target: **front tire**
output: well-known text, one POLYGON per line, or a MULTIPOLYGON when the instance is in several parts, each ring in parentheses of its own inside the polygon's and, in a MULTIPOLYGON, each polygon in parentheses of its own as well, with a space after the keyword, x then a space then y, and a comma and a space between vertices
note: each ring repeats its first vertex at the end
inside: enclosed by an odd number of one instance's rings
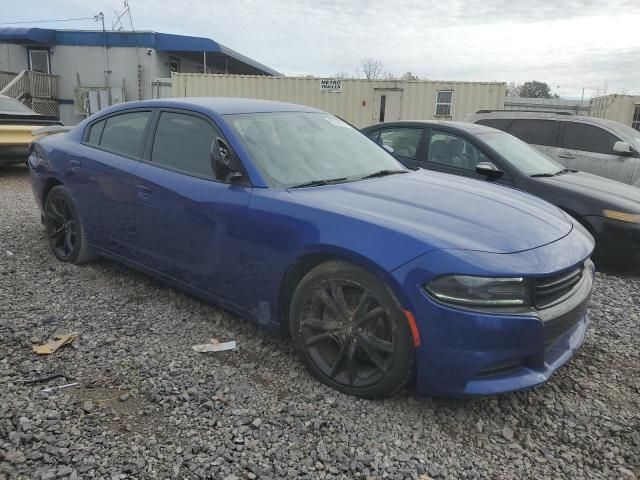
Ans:
POLYGON ((64 186, 60 185, 53 188, 49 193, 45 202, 44 215, 44 223, 50 248, 56 257, 61 261, 76 264, 86 263, 94 258, 85 238, 84 229, 70 194, 64 186))
POLYGON ((371 273, 353 264, 343 261, 329 261, 318 266, 309 272, 302 280, 294 293, 290 308, 290 324, 294 346, 302 360, 313 375, 322 382, 344 393, 367 398, 379 398, 393 394, 407 383, 413 371, 415 349, 407 320, 389 288, 371 273))

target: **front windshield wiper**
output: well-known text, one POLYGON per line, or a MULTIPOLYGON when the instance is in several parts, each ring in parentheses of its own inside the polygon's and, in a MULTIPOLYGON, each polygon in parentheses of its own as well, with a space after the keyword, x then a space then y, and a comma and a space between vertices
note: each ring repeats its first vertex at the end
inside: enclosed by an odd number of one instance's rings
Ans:
POLYGON ((342 182, 347 180, 347 177, 340 177, 342 178, 326 179, 322 179, 314 180, 291 186, 290 188, 298 188, 309 187, 322 186, 342 182))
POLYGON ((406 170, 392 170, 384 169, 386 170, 381 170, 361 177, 361 179, 366 179, 373 178, 382 177, 395 174, 399 174, 410 173, 406 170))
POLYGON ((552 177, 568 173, 573 173, 577 172, 576 170, 565 168, 553 173, 548 173, 550 172, 529 175, 533 178, 538 177, 552 177))

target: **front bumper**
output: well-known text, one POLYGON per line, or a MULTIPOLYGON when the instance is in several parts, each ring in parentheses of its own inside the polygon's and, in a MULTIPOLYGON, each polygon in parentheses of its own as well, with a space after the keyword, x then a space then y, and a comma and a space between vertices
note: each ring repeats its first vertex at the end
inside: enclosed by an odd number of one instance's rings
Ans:
POLYGON ((416 349, 416 385, 418 394, 455 396, 462 395, 489 395, 532 387, 545 381, 558 369, 570 360, 583 343, 589 322, 587 310, 594 279, 594 271, 590 262, 579 283, 572 291, 571 295, 552 307, 540 310, 516 311, 508 313, 479 312, 442 304, 429 296, 422 287, 427 269, 433 278, 448 268, 455 273, 486 275, 483 265, 507 265, 499 272, 494 271, 493 276, 507 276, 518 268, 521 275, 534 277, 558 273, 584 262, 594 246, 590 238, 583 242, 577 230, 574 236, 531 251, 502 255, 473 252, 456 252, 444 255, 433 252, 395 271, 396 279, 402 278, 406 293, 410 285, 414 293, 408 300, 420 333, 420 344, 416 349), (546 259, 541 263, 535 263, 534 258, 546 259), (521 269, 523 264, 528 264, 529 270, 521 269), (554 262, 558 268, 550 268, 554 262))
POLYGON ((28 153, 28 145, 0 145, 0 166, 7 165, 22 163, 26 161, 28 153))
POLYGON ((629 262, 640 262, 640 224, 629 223, 600 216, 589 216, 585 217, 593 228, 597 238, 597 248, 598 254, 608 259, 629 262))

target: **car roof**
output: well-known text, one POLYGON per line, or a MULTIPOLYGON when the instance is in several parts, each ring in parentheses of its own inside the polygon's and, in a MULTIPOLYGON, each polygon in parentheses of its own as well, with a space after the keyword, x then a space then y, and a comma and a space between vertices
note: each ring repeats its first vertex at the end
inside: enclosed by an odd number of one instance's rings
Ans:
POLYGON ((365 130, 388 127, 430 127, 443 127, 450 131, 467 132, 465 133, 473 134, 495 132, 499 131, 497 129, 483 125, 458 121, 432 120, 403 120, 405 121, 386 122, 366 127, 365 130))
POLYGON ((40 114, 24 104, 17 99, 9 96, 4 95, 0 95, 0 99, 8 99, 12 100, 16 103, 18 103, 24 107, 27 111, 5 110, 0 110, 0 114, 1 113, 5 115, 26 116, 36 116, 34 115, 40 116, 40 114))
POLYGON ((514 111, 502 110, 500 111, 481 111, 477 113, 467 115, 464 122, 476 122, 483 119, 496 119, 519 120, 525 119, 546 120, 553 120, 588 124, 603 127, 611 131, 623 138, 637 144, 639 135, 635 134, 631 127, 622 123, 612 120, 596 117, 548 112, 542 112, 514 111))
POLYGON ((506 119, 550 119, 566 121, 573 121, 606 126, 613 126, 619 123, 606 119, 581 115, 566 114, 550 112, 520 111, 514 111, 504 110, 502 111, 490 111, 473 113, 468 116, 468 119, 476 120, 485 118, 506 119))
POLYGON ((221 115, 255 113, 280 112, 322 112, 321 110, 301 105, 289 103, 265 100, 247 98, 225 97, 180 97, 178 98, 168 98, 128 102, 124 104, 118 104, 124 108, 160 108, 164 107, 169 108, 182 108, 189 109, 195 107, 199 109, 205 109, 213 113, 221 115))

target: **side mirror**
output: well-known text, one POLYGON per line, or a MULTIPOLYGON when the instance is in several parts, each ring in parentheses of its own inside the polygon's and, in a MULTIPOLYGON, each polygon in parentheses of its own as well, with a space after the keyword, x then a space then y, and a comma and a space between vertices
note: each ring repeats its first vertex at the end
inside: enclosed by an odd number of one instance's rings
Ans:
POLYGON ((614 153, 618 153, 624 155, 629 155, 633 154, 633 149, 632 149, 630 144, 626 142, 622 141, 616 141, 613 147, 613 151, 614 153))
POLYGON ((215 178, 219 180, 231 183, 236 183, 244 178, 240 170, 235 156, 224 140, 219 137, 216 137, 211 146, 210 151, 212 161, 212 165, 215 178))
POLYGON ((383 148, 387 151, 392 154, 394 153, 394 148, 389 145, 382 145, 383 148))
POLYGON ((476 166, 476 173, 490 177, 497 177, 501 176, 504 172, 499 169, 494 163, 490 162, 479 162, 476 166))

